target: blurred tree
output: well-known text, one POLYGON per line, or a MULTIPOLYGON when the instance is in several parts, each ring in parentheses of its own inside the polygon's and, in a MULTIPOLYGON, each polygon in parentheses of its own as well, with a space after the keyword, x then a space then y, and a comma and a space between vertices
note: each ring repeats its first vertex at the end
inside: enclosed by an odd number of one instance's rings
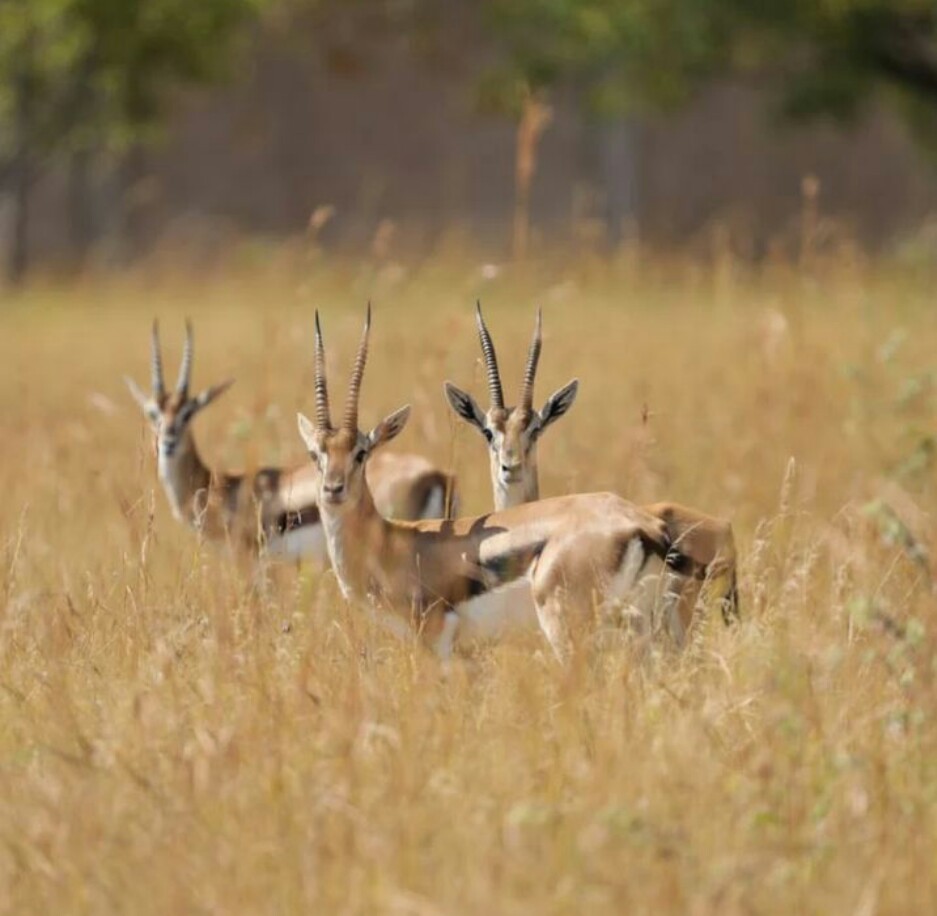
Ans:
POLYGON ((107 150, 121 157, 119 172, 125 216, 124 233, 133 236, 134 188, 143 173, 143 149, 158 138, 173 90, 186 85, 208 84, 228 75, 239 42, 247 35, 245 25, 254 20, 267 3, 263 0, 73 0, 79 19, 90 37, 77 69, 75 109, 80 112, 72 137, 72 236, 81 250, 86 247, 90 221, 87 206, 88 165, 97 148, 107 150))
POLYGON ((882 89, 903 106, 912 101, 931 107, 937 105, 937 3, 929 0, 735 0, 486 0, 489 26, 502 47, 504 64, 495 72, 493 83, 504 96, 517 95, 518 84, 535 90, 575 80, 588 86, 591 103, 601 112, 681 103, 703 80, 729 72, 753 72, 773 78, 790 115, 823 113, 850 117, 882 89))
POLYGON ((0 0, 0 175, 12 189, 13 222, 7 272, 13 281, 22 277, 28 264, 29 191, 41 166, 55 156, 69 159, 69 221, 72 240, 79 258, 83 256, 92 237, 90 171, 94 158, 105 153, 122 161, 120 171, 129 187, 138 176, 142 148, 157 137, 172 93, 181 86, 210 82, 225 74, 245 25, 255 18, 267 0, 0 0))
MULTIPOLYGON (((694 85, 713 69, 714 62, 724 51, 725 30, 720 0, 501 0, 485 0, 485 22, 499 50, 497 63, 490 68, 479 93, 485 107, 513 112, 523 126, 531 98, 542 102, 554 88, 570 88, 592 128, 584 134, 596 145, 595 125, 605 116, 638 113, 654 108, 674 106, 685 100, 694 85)), ((515 252, 525 248, 528 189, 518 184, 515 220, 515 252)), ((536 160, 536 148, 523 150, 519 141, 528 135, 519 130, 516 157, 536 160)), ((615 232, 625 214, 610 214, 615 232)), ((618 150, 627 154, 631 146, 625 137, 618 150)), ((621 176, 620 187, 632 185, 631 176, 621 176)), ((591 150, 590 160, 598 160, 597 150, 591 150)))
POLYGON ((36 160, 54 145, 64 111, 62 88, 82 48, 84 34, 71 17, 72 0, 4 0, 0 5, 0 177, 10 186, 12 194, 12 220, 7 270, 10 277, 17 281, 25 272, 28 260, 29 196, 36 173, 36 160))
POLYGON ((870 101, 879 97, 899 110, 919 138, 937 147, 937 4, 932 0, 707 0, 485 0, 487 23, 502 52, 482 88, 489 105, 522 113, 525 98, 542 97, 552 89, 571 85, 593 115, 634 113, 682 104, 695 89, 714 77, 734 73, 754 74, 777 91, 780 112, 796 117, 826 114, 843 119, 857 116, 870 101))

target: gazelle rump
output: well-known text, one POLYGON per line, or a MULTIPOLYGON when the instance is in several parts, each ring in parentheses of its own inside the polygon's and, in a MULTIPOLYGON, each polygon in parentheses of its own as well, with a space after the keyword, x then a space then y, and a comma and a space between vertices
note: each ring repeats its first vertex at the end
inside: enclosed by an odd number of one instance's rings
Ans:
MULTIPOLYGON (((533 337, 528 352, 519 404, 515 407, 505 407, 502 384, 494 344, 477 302, 476 321, 484 362, 491 405, 484 413, 473 398, 450 382, 445 383, 446 396, 455 413, 482 432, 488 445, 493 496, 496 511, 539 499, 539 474, 536 448, 539 437, 545 428, 568 411, 576 396, 579 382, 575 379, 549 397, 541 411, 533 409, 534 386, 542 348, 542 312, 538 309, 533 337)), ((709 582, 711 590, 720 600, 725 621, 738 616, 734 538, 731 523, 673 502, 661 502, 643 508, 664 523, 674 556, 673 562, 685 572, 679 612, 684 628, 688 626, 704 583, 709 582)))
POLYGON ((409 416, 409 405, 391 414, 365 435, 358 426, 358 400, 367 357, 370 326, 370 306, 351 376, 342 420, 337 427, 331 421, 321 327, 317 312, 315 334, 315 420, 298 414, 299 431, 320 471, 319 506, 329 554, 344 596, 385 616, 396 631, 406 624, 442 656, 447 657, 463 626, 485 600, 500 606, 499 590, 517 583, 532 595, 540 626, 559 658, 567 658, 577 637, 595 617, 595 595, 607 614, 635 616, 652 626, 656 615, 672 628, 673 582, 681 576, 669 568, 670 544, 663 521, 612 494, 576 495, 529 503, 475 518, 399 523, 382 517, 375 506, 365 470, 374 453, 401 433, 409 416))
MULTIPOLYGON (((326 549, 317 506, 319 485, 317 468, 308 464, 292 469, 266 467, 250 475, 212 471, 202 459, 191 428, 194 417, 230 387, 233 379, 205 389, 192 396, 189 391, 194 351, 191 322, 186 321, 186 334, 178 381, 172 393, 166 390, 157 322, 151 332, 151 393, 149 397, 130 377, 125 381, 154 431, 158 474, 174 516, 210 539, 229 539, 240 547, 288 556, 310 556, 325 560, 326 549)), ((430 517, 427 512, 442 514, 446 498, 455 485, 451 477, 420 456, 387 454, 381 464, 373 469, 384 510, 407 518, 430 517)))

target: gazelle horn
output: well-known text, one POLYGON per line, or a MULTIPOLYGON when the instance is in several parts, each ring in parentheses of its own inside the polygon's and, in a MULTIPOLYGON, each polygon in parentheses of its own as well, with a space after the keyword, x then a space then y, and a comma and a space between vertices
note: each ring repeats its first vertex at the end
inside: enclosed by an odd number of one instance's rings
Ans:
POLYGON ((181 364, 177 384, 177 393, 181 395, 185 398, 188 394, 194 352, 193 333, 191 321, 186 318, 186 334, 181 364))
POLYGON ((355 360, 349 385, 343 423, 345 429, 352 432, 358 432, 358 406, 361 384, 368 354, 368 344, 371 319, 371 306, 369 301, 367 308, 365 323, 355 360))
POLYGON ((165 396, 165 387, 163 373, 158 327, 158 321, 154 318, 151 334, 151 383, 153 395, 157 402, 161 401, 165 396))
POLYGON ((494 346, 482 315, 480 301, 476 302, 476 319, 479 337, 483 353, 486 368, 490 398, 493 407, 504 409, 504 404, 502 388, 494 346))
POLYGON ((321 431, 331 431, 331 425, 326 375, 325 354, 318 310, 315 311, 315 348, 314 377, 316 416, 316 423, 321 431))
POLYGON ((533 338, 530 345, 524 375, 521 399, 521 409, 529 413, 533 407, 533 396, 535 379, 542 347, 542 310, 538 308, 537 316, 533 338))

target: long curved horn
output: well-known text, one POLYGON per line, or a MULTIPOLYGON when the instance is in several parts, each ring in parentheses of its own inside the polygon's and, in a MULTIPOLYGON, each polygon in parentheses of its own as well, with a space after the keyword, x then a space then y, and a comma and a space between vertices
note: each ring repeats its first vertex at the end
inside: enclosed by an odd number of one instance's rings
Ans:
POLYGON ((365 323, 355 360, 349 385, 343 423, 345 429, 352 432, 358 432, 358 405, 361 384, 368 354, 368 346, 371 318, 371 305, 369 300, 367 308, 365 323))
POLYGON ((521 409, 529 413, 532 409, 535 378, 542 347, 542 310, 538 308, 533 338, 529 347, 527 360, 525 368, 521 399, 521 409))
POLYGON ((151 332, 151 383, 153 395, 158 403, 165 397, 165 388, 163 372, 158 327, 158 321, 154 319, 151 332))
POLYGON ((178 394, 185 398, 188 394, 194 351, 193 332, 191 322, 187 317, 186 322, 186 334, 181 364, 176 389, 178 394))
POLYGON ((494 345, 483 318, 479 299, 476 305, 476 321, 487 373, 489 392, 492 406, 503 409, 504 405, 503 394, 494 345))
POLYGON ((315 311, 315 373, 314 377, 316 416, 316 423, 321 431, 331 431, 331 425, 326 375, 325 354, 318 310, 315 311))

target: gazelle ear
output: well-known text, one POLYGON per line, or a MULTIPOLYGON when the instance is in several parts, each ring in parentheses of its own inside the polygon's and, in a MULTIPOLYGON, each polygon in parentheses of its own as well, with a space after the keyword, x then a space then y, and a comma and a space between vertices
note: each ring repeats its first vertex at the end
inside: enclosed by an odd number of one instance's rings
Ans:
POLYGON ((132 396, 139 406, 146 412, 149 399, 143 391, 131 377, 125 375, 124 380, 132 396))
POLYGON ((369 450, 373 450, 393 440, 403 429, 406 424, 410 414, 410 405, 406 405, 383 419, 368 435, 369 450))
POLYGON ((540 418, 536 430, 537 434, 541 433, 545 428, 565 414, 572 407, 578 392, 578 379, 574 379, 568 384, 552 394, 547 400, 540 414, 540 418))
POLYGON ((467 393, 450 382, 446 380, 444 387, 446 397, 451 407, 458 416, 483 431, 485 427, 485 417, 475 400, 467 393))
POLYGON ((309 452, 318 454, 318 438, 316 434, 316 428, 314 423, 302 413, 297 413, 297 421, 299 433, 305 444, 309 452))
POLYGON ((206 407, 231 387, 235 380, 230 379, 217 385, 210 386, 197 394, 193 400, 198 411, 206 407))
POLYGON ((159 414, 159 410, 155 402, 145 394, 145 393, 129 376, 124 376, 125 382, 132 396, 139 406, 148 420, 154 423, 158 418, 159 414))

